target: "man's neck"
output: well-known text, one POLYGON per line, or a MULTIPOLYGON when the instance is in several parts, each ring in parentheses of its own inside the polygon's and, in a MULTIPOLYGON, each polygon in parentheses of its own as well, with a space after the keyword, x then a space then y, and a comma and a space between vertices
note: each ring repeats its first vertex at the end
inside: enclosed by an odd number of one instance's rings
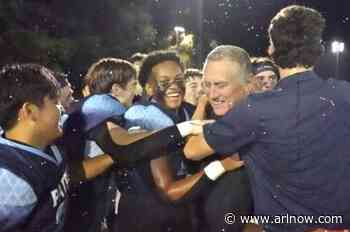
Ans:
POLYGON ((292 75, 304 72, 313 70, 313 67, 307 68, 302 66, 298 66, 293 68, 288 68, 282 69, 284 68, 279 68, 279 69, 281 80, 292 75))
POLYGON ((44 150, 47 146, 46 142, 42 139, 39 139, 31 133, 29 131, 18 128, 14 128, 5 132, 5 137, 8 139, 16 141, 21 143, 26 144, 39 149, 42 150, 44 150))

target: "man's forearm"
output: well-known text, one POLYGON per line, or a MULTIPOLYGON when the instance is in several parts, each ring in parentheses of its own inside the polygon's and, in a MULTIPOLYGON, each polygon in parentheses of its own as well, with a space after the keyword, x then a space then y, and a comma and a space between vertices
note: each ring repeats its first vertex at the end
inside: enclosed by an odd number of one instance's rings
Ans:
POLYGON ((197 135, 188 137, 186 144, 184 148, 184 154, 187 159, 194 160, 200 160, 210 155, 214 154, 214 150, 208 145, 205 139, 203 134, 199 134, 201 135, 197 135))

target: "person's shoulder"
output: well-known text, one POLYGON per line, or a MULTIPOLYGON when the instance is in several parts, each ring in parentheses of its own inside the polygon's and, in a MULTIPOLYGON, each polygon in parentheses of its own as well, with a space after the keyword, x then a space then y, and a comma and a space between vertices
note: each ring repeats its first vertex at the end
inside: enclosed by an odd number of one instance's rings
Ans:
POLYGON ((5 228, 11 228, 18 224, 21 224, 30 213, 34 207, 38 200, 37 196, 34 190, 33 186, 20 176, 8 169, 0 168, 0 191, 0 210, 0 220, 6 232, 8 230, 5 228))
POLYGON ((247 99, 249 99, 250 102, 261 102, 268 101, 273 98, 280 96, 283 91, 282 88, 276 88, 268 91, 253 93, 248 96, 247 99))
MULTIPOLYGON (((27 201, 27 203, 34 203, 36 200, 36 196, 32 187, 26 180, 14 172, 6 168, 0 168, 0 189, 6 189, 10 190, 5 193, 0 191, 0 196, 3 194, 6 195, 16 194, 19 198, 16 200, 21 200, 22 202, 27 201), (20 197, 21 195, 24 197, 20 197), (23 193, 25 196, 22 195, 23 193), (12 190, 13 192, 10 191, 12 190)), ((5 199, 10 197, 0 197, 0 198, 4 200, 5 199)))
MULTIPOLYGON (((350 82, 345 80, 338 80, 330 78, 326 80, 327 86, 328 84, 331 88, 335 89, 344 90, 349 90, 350 86, 350 82)), ((350 92, 349 93, 350 95, 350 92)))
POLYGON ((54 158, 60 163, 61 163, 66 160, 67 152, 65 145, 65 142, 63 137, 59 138, 61 139, 56 140, 54 144, 52 144, 45 149, 45 153, 54 158))
POLYGON ((111 96, 107 94, 100 94, 98 95, 94 95, 87 98, 83 100, 79 109, 74 113, 69 115, 68 121, 72 121, 74 119, 78 124, 80 120, 85 123, 83 126, 85 131, 87 131, 99 124, 111 118, 116 118, 120 117, 125 113, 126 109, 118 100, 111 96))
POLYGON ((343 80, 328 79, 327 81, 326 79, 326 83, 328 86, 328 93, 335 99, 333 100, 344 102, 349 105, 350 101, 350 82, 343 80))
POLYGON ((145 106, 147 105, 139 105, 137 104, 132 106, 125 112, 124 117, 129 128, 130 127, 135 126, 139 126, 146 130, 153 130, 162 129, 166 127, 171 126, 174 124, 170 117, 161 110, 156 106, 152 104, 145 106))
POLYGON ((262 111, 269 110, 269 108, 276 108, 276 104, 280 104, 279 102, 283 101, 287 96, 288 98, 289 93, 281 88, 277 88, 275 89, 258 93, 254 93, 248 96, 244 102, 243 100, 244 107, 250 111, 251 112, 255 112, 257 113, 262 111))
POLYGON ((125 108, 117 99, 112 96, 108 94, 96 94, 98 95, 93 95, 83 100, 83 108, 84 106, 87 107, 92 106, 96 108, 97 107, 102 108, 109 107, 113 107, 118 106, 122 108, 125 108))
POLYGON ((155 102, 153 102, 146 98, 142 98, 137 102, 136 102, 126 110, 124 116, 126 119, 130 118, 141 117, 152 118, 154 117, 153 113, 155 113, 159 115, 163 116, 167 115, 163 111, 159 104, 155 102))
POLYGON ((126 109, 117 99, 112 96, 108 94, 96 94, 98 95, 93 95, 80 100, 80 101, 74 104, 70 111, 70 115, 74 114, 75 113, 81 113, 85 115, 100 113, 116 113, 116 110, 120 114, 124 113, 126 109))
POLYGON ((256 97, 249 96, 241 101, 237 104, 229 111, 223 116, 222 120, 226 121, 228 124, 235 123, 239 121, 241 123, 249 121, 252 122, 256 121, 258 117, 260 104, 255 98, 256 97))
MULTIPOLYGON (((8 157, 12 157, 15 158, 15 154, 21 153, 20 152, 20 151, 14 147, 11 146, 5 143, 0 143, 0 163, 2 159, 3 160, 7 161, 8 157)), ((21 150, 21 152, 26 152, 25 150, 21 150)))
POLYGON ((7 152, 9 150, 10 146, 4 143, 0 143, 0 153, 3 153, 5 150, 7 152))
POLYGON ((21 156, 20 152, 16 149, 6 144, 0 144, 0 168, 10 167, 14 166, 17 167, 19 163, 20 164, 23 165, 22 160, 19 160, 18 156, 19 157, 21 156), (18 162, 19 161, 21 162, 18 162), (14 164, 16 165, 13 165, 14 164))
POLYGON ((268 101, 269 96, 270 97, 274 95, 269 93, 264 92, 266 93, 255 93, 248 96, 238 104, 235 108, 239 108, 241 110, 245 109, 246 110, 250 110, 250 111, 260 105, 267 101, 268 101))

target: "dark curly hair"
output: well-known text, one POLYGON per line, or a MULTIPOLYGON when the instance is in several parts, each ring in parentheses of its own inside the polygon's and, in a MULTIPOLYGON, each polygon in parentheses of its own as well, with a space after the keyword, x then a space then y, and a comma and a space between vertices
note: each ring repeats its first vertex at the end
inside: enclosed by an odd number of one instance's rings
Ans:
POLYGON ((17 123, 18 113, 23 104, 27 102, 34 104, 40 107, 44 104, 44 98, 48 97, 51 99, 58 99, 58 87, 59 85, 52 71, 45 67, 37 64, 10 64, 12 65, 7 65, 0 69, 0 81, 1 85, 0 98, 0 124, 4 130, 10 129, 17 123))
POLYGON ((319 12, 313 9, 297 5, 292 5, 281 10, 271 21, 269 31, 270 42, 274 49, 273 50, 271 56, 275 63, 282 68, 291 68, 299 66, 303 66, 307 68, 314 66, 323 52, 323 45, 321 44, 322 36, 325 26, 325 19, 319 12))
POLYGON ((148 54, 148 55, 143 62, 143 63, 140 69, 139 77, 139 81, 142 87, 146 87, 145 86, 149 79, 152 71, 153 67, 160 63, 167 61, 173 61, 175 62, 183 69, 180 59, 176 52, 165 50, 158 50, 160 51, 155 51, 148 54))

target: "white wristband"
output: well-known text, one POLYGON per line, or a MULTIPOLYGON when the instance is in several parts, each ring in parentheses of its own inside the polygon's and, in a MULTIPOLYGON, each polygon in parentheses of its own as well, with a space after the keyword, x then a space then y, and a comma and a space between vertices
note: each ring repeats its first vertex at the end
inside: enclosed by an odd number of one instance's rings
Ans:
POLYGON ((177 124, 176 125, 182 137, 185 137, 191 134, 193 125, 192 127, 191 121, 184 121, 186 122, 182 122, 177 124))
POLYGON ((204 171, 208 178, 214 181, 219 177, 226 171, 224 167, 221 163, 220 161, 214 161, 212 162, 204 168, 204 171))

